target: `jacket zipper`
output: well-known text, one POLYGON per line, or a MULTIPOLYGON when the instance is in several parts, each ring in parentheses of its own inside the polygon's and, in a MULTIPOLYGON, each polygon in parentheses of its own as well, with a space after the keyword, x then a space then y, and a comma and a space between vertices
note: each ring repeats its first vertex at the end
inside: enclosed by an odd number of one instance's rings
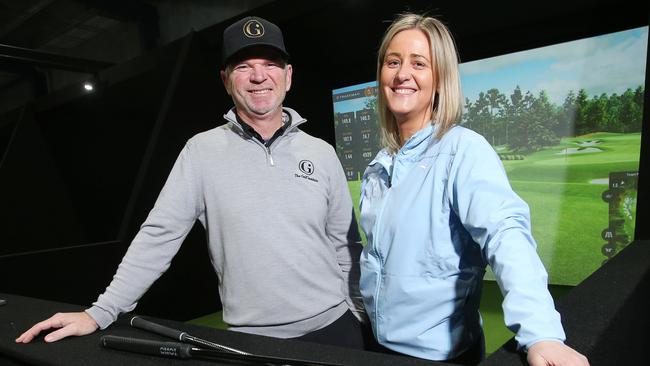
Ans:
MULTIPOLYGON (((376 333, 375 335, 378 340, 380 332, 380 325, 383 329, 383 327, 378 320, 379 312, 379 295, 381 287, 383 283, 384 269, 384 259, 378 248, 380 248, 376 239, 374 244, 373 242, 373 249, 378 257, 380 266, 379 279, 375 291, 375 298, 376 300, 374 306, 375 321, 376 327, 375 326, 376 333)), ((374 226, 375 234, 375 238, 378 238, 379 229, 381 220, 383 216, 384 210, 388 200, 391 190, 390 183, 389 184, 386 193, 382 201, 383 201, 378 215, 374 226)), ((388 179, 389 183, 391 180, 391 175, 389 175, 388 179)))
MULTIPOLYGON (((307 121, 304 119, 302 119, 287 128, 282 135, 276 137, 274 141, 268 146, 254 138, 252 138, 255 142, 263 148, 267 157, 267 160, 270 166, 275 166, 271 151, 271 145, 282 138, 289 132, 293 129, 307 121)), ((243 129, 236 121, 228 118, 224 118, 228 121, 235 124, 238 128, 243 129)))
POLYGON ((271 152, 270 146, 266 146, 267 156, 270 166, 275 166, 274 163, 274 161, 271 152))
POLYGON ((259 144, 265 149, 267 156, 268 161, 270 166, 274 167, 275 165, 271 151, 271 147, 274 143, 277 144, 279 140, 285 139, 288 133, 292 130, 296 128, 300 125, 306 122, 306 120, 302 119, 291 125, 280 135, 273 140, 269 146, 266 145, 258 141, 259 144))
POLYGON ((260 145, 258 146, 262 147, 265 152, 266 157, 269 164, 269 166, 274 167, 275 165, 272 154, 271 150, 271 146, 266 146, 265 144, 258 140, 254 138, 250 139, 253 140, 255 144, 260 145))

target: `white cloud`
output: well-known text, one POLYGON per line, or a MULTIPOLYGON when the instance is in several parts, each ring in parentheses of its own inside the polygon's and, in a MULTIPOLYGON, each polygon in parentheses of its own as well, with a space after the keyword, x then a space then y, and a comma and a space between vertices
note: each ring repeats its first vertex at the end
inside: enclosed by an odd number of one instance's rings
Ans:
MULTIPOLYGON (((537 74, 528 78, 531 82, 536 79, 535 85, 527 85, 526 89, 536 94, 543 89, 555 103, 561 103, 570 89, 576 92, 580 89, 585 89, 590 96, 623 92, 628 88, 635 88, 645 82, 645 63, 648 41, 648 26, 638 29, 554 45, 462 64, 462 72, 466 75, 494 72, 505 68, 528 64, 532 65, 540 61, 551 62, 548 68, 539 70, 537 74)), ((526 78, 522 77, 520 82, 526 86, 526 78)))
MULTIPOLYGON (((481 73, 488 73, 522 63, 543 60, 554 60, 549 70, 555 73, 569 73, 578 76, 579 83, 589 90, 607 90, 625 88, 625 85, 637 85, 643 82, 645 77, 645 63, 640 61, 646 58, 648 35, 648 28, 644 27, 639 37, 625 37, 622 42, 617 42, 623 32, 564 43, 466 63, 462 64, 462 72, 466 75, 481 73)), ((558 88, 548 86, 552 81, 548 81, 543 84, 549 90, 558 88)), ((636 30, 624 31, 631 32, 636 30)))
POLYGON ((593 96, 603 94, 622 93, 629 88, 633 89, 645 83, 645 63, 647 48, 647 31, 641 37, 629 38, 619 43, 613 43, 606 39, 592 39, 576 43, 576 47, 568 47, 559 49, 558 55, 557 60, 549 69, 550 73, 557 76, 552 80, 546 80, 538 84, 537 88, 546 90, 555 102, 564 98, 570 89, 576 92, 580 89, 585 89, 588 95, 593 96), (564 77, 569 74, 572 77, 564 77))

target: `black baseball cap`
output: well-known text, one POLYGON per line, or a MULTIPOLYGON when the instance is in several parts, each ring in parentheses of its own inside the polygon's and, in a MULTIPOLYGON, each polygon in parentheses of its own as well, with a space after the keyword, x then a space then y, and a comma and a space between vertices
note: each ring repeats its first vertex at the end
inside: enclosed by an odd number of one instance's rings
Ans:
POLYGON ((285 49, 282 32, 278 26, 262 18, 250 16, 240 20, 226 28, 223 33, 222 54, 222 66, 225 67, 232 56, 244 49, 254 46, 267 46, 276 49, 282 56, 287 61, 289 56, 285 49))

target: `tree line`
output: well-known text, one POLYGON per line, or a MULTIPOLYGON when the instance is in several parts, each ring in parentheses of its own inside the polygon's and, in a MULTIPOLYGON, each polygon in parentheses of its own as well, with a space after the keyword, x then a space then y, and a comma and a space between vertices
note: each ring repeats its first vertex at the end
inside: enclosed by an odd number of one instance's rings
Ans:
POLYGON ((460 124, 481 134, 494 146, 505 146, 513 152, 529 153, 540 150, 544 147, 557 145, 562 137, 574 137, 596 132, 628 133, 641 131, 644 96, 644 87, 640 86, 633 90, 629 88, 622 94, 613 93, 590 97, 585 90, 581 89, 576 93, 571 89, 560 106, 550 101, 546 92, 542 91, 535 95, 529 91, 524 94, 518 85, 509 97, 495 88, 479 93, 477 100, 473 102, 466 98, 465 110, 460 124))

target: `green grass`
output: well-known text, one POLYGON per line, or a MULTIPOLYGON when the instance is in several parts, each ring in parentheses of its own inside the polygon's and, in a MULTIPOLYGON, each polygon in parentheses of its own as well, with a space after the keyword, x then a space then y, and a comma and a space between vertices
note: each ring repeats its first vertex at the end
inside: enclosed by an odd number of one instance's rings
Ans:
MULTIPOLYGON (((481 302, 480 309, 483 321, 483 328, 485 333, 486 343, 486 353, 489 355, 502 346, 506 342, 515 335, 507 329, 504 324, 504 319, 501 305, 503 298, 496 282, 485 280, 481 302)), ((549 290, 556 303, 563 296, 573 287, 571 286, 550 285, 549 290)))
POLYGON ((596 133, 584 138, 563 139, 560 145, 537 152, 520 161, 503 161, 513 188, 530 206, 533 233, 538 245, 538 252, 548 270, 550 283, 565 285, 576 285, 600 266, 606 258, 600 250, 605 243, 600 233, 609 226, 609 205, 601 199, 602 193, 609 188, 607 184, 593 184, 592 180, 608 178, 610 172, 638 170, 640 146, 640 134, 624 134, 596 133), (577 142, 585 141, 598 139, 601 144, 595 145, 603 152, 576 154, 557 154, 567 147, 578 147, 577 142))
POLYGON ((223 322, 222 313, 221 311, 213 313, 204 316, 187 321, 186 323, 203 326, 221 329, 227 329, 228 325, 223 322))
MULTIPOLYGON (((355 216, 358 220, 360 216, 359 205, 360 194, 361 188, 361 181, 348 181, 349 189, 352 197, 355 216)), ((362 242, 364 246, 367 242, 365 234, 359 226, 360 234, 361 232, 362 242)))
MULTIPOLYGON (((538 252, 549 274, 549 282, 553 284, 573 286, 577 284, 602 265, 606 258, 600 250, 606 242, 601 238, 601 232, 609 226, 609 205, 601 199, 602 193, 609 188, 607 184, 594 184, 593 180, 608 178, 610 172, 638 170, 640 150, 640 134, 595 133, 583 137, 562 139, 560 144, 529 155, 523 160, 509 160, 503 162, 512 187, 530 206, 533 235, 538 245, 538 252), (580 142, 600 140, 597 146, 603 152, 569 154, 560 153, 567 148, 576 148, 580 142)), ((350 181, 348 183, 355 207, 355 213, 359 218, 358 205, 360 190, 360 181, 350 181)), ((627 232, 634 232, 633 224, 626 223, 627 232)), ((489 270, 486 279, 495 279, 489 270)))

